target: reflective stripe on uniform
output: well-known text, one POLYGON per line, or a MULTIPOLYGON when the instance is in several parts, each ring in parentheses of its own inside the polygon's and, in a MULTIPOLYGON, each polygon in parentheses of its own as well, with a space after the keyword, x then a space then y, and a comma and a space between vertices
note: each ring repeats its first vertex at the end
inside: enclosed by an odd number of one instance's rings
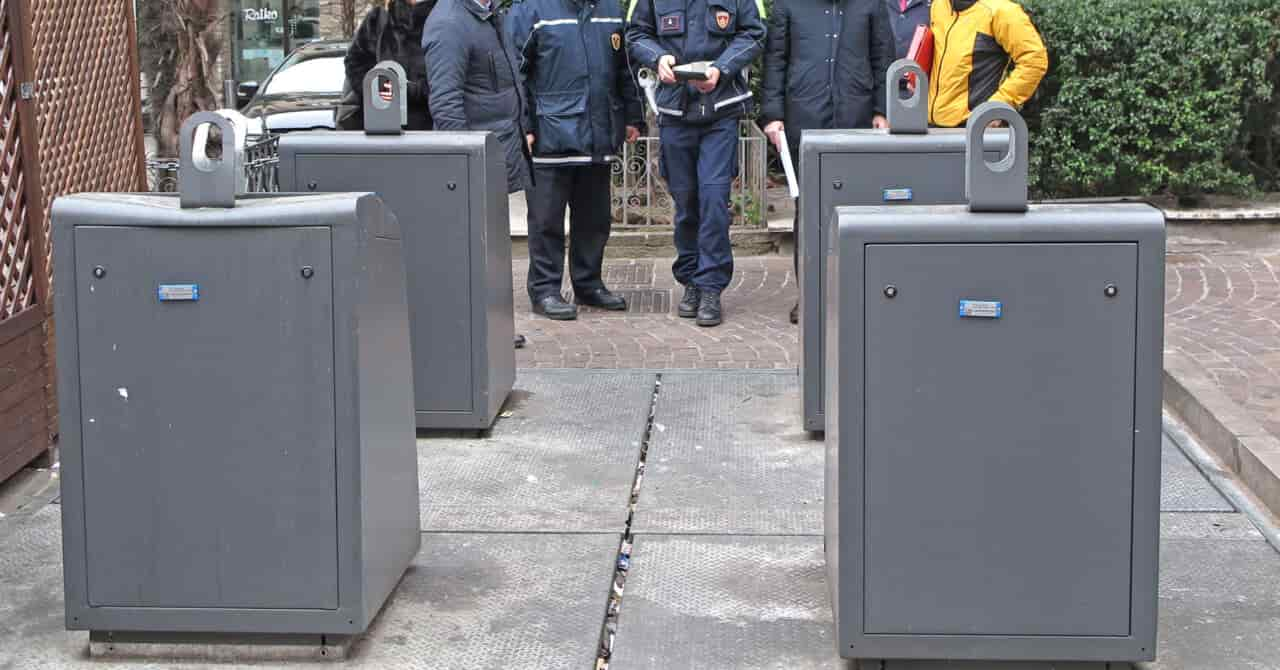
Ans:
POLYGON ((564 19, 543 20, 536 22, 533 26, 534 31, 546 26, 563 25, 570 25, 577 24, 579 21, 575 18, 568 18, 564 19))
POLYGON ((591 163, 594 159, 589 156, 546 157, 535 157, 532 158, 532 162, 536 164, 546 165, 569 164, 578 164, 591 163))
POLYGON ((735 104, 750 99, 753 94, 749 91, 745 93, 731 98, 729 98, 718 102, 713 105, 713 109, 717 111, 729 105, 735 104))

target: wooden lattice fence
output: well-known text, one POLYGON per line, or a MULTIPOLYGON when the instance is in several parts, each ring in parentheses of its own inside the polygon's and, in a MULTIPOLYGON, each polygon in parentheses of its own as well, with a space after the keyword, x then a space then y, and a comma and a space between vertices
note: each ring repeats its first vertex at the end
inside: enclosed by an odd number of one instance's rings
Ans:
POLYGON ((127 0, 0 0, 0 198, 0 406, 0 481, 51 448, 56 442, 57 413, 54 368, 49 211, 54 199, 64 194, 87 191, 137 191, 145 188, 138 68, 132 4, 127 0))

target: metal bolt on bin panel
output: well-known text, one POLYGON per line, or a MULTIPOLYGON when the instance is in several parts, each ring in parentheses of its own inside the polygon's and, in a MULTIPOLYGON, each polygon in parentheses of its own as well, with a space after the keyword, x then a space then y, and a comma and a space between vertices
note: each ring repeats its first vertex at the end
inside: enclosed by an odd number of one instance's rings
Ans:
MULTIPOLYGON (((995 171, 983 160, 969 163, 971 204, 918 207, 842 207, 835 209, 827 266, 830 299, 827 332, 825 549, 840 655, 924 670, 962 661, 1022 661, 1018 667, 1050 669, 1062 662, 1123 662, 1152 660, 1156 653, 1164 220, 1159 210, 1140 204, 1018 206, 1010 193, 1026 193, 1025 151, 1015 150, 1007 169, 995 171)), ((991 118, 1009 121, 1014 147, 1026 147, 1025 129, 1012 108, 994 103, 976 110, 966 135, 973 147, 991 118)))
POLYGON ((399 110, 404 107, 402 72, 388 65, 374 69, 366 80, 365 109, 366 132, 301 132, 286 134, 280 141, 280 176, 282 190, 336 191, 356 188, 377 192, 401 220, 408 282, 417 427, 423 429, 488 429, 513 387, 515 375, 513 301, 508 207, 503 152, 490 133, 402 132, 399 110), (376 80, 393 81, 391 106, 382 108, 376 80))
POLYGON ((156 635, 160 641, 175 633, 354 634, 365 630, 420 547, 419 508, 409 355, 408 321, 398 224, 374 194, 350 193, 317 196, 233 195, 237 172, 231 160, 194 169, 192 135, 201 123, 219 127, 225 143, 233 130, 221 116, 199 113, 182 126, 181 194, 87 194, 58 198, 53 207, 62 464, 66 624, 69 629, 156 635))
MULTIPOLYGON (((824 313, 829 301, 824 288, 826 258, 822 252, 829 240, 828 228, 834 208, 849 205, 897 207, 965 202, 965 139, 962 129, 927 129, 927 75, 914 63, 906 59, 893 63, 887 77, 889 131, 868 129, 850 130, 805 131, 801 143, 802 195, 800 201, 799 263, 802 401, 803 423, 806 431, 824 430, 824 313), (917 74, 916 94, 906 102, 898 96, 899 80, 908 73, 917 74)), ((1009 147, 1009 134, 1004 131, 993 131, 987 135, 982 152, 989 161, 998 161, 1009 147)))

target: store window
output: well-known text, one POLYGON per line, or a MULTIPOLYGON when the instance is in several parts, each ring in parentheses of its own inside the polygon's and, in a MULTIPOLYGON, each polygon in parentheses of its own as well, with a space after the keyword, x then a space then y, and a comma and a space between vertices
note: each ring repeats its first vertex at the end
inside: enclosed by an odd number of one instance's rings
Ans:
POLYGON ((320 8, 318 0, 235 0, 236 11, 232 18, 234 35, 233 51, 235 78, 242 82, 261 82, 294 49, 319 39, 320 8))

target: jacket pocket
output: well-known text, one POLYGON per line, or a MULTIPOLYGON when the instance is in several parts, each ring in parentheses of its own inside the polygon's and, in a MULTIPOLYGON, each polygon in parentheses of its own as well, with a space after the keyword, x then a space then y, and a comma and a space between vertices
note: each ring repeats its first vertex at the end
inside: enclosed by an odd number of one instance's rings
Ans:
POLYGON ((675 36, 684 35, 686 31, 686 4, 680 0, 654 0, 654 6, 656 17, 657 32, 659 36, 675 36))
POLYGON ((590 138, 582 136, 590 134, 590 127, 586 120, 587 93, 580 90, 566 91, 541 93, 536 96, 536 105, 535 109, 538 120, 538 129, 535 139, 535 146, 537 153, 554 155, 569 154, 589 154, 590 138))
POLYGON ((708 4, 708 12, 706 18, 706 29, 711 35, 730 36, 736 32, 736 8, 721 4, 708 4))
POLYGON ((677 117, 683 117, 687 103, 687 85, 678 83, 673 85, 660 85, 655 93, 655 100, 660 114, 677 117))

